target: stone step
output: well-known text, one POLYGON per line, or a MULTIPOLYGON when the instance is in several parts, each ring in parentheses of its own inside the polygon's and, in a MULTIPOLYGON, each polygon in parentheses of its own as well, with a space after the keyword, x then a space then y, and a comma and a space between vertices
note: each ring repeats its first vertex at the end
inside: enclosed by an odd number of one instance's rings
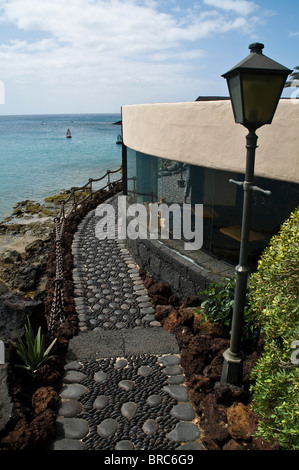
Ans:
POLYGON ((67 360, 88 359, 123 356, 135 354, 156 354, 179 353, 179 348, 174 335, 161 328, 153 328, 141 329, 137 328, 128 330, 96 330, 81 332, 79 335, 72 338, 69 343, 67 360))

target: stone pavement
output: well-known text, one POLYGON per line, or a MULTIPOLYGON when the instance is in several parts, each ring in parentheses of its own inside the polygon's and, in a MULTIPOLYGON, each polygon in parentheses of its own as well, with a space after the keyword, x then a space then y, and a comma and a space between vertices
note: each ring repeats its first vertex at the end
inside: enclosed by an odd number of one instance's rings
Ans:
MULTIPOLYGON (((51 445, 52 450, 178 450, 202 450, 195 412, 189 400, 183 371, 180 365, 179 349, 174 336, 162 328, 160 323, 156 321, 150 299, 139 275, 138 268, 122 240, 98 240, 95 234, 95 228, 99 219, 92 210, 81 223, 73 241, 75 297, 76 307, 79 318, 80 333, 70 341, 63 387, 60 393, 61 400, 57 425, 57 438, 51 445)), ((112 198, 109 203, 116 204, 116 198, 112 198)))

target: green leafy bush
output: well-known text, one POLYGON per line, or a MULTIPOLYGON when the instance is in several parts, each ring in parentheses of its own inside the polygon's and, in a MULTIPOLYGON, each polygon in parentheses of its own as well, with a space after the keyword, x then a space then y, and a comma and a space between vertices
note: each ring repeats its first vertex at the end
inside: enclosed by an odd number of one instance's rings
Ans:
POLYGON ((256 435, 269 442, 276 441, 283 450, 299 450, 299 366, 292 359, 294 343, 299 339, 299 268, 298 264, 299 254, 299 207, 282 226, 279 233, 271 239, 259 262, 257 272, 251 276, 250 285, 252 307, 257 314, 265 339, 265 344, 263 353, 252 372, 252 385, 251 390, 253 394, 252 408, 259 420, 256 435))
MULTIPOLYGON (((230 334, 234 302, 235 286, 236 281, 235 278, 231 280, 223 279, 223 284, 212 282, 207 289, 204 290, 198 293, 205 298, 201 305, 201 310, 196 309, 195 313, 201 314, 203 321, 217 322, 222 326, 224 335, 228 338, 230 334)), ((259 327, 256 322, 256 317, 250 305, 250 301, 249 290, 247 289, 243 320, 242 333, 243 341, 255 342, 259 336, 259 327)))
POLYGON ((47 349, 45 345, 45 336, 41 334, 41 327, 38 328, 38 331, 36 337, 33 331, 29 318, 27 318, 28 325, 29 326, 25 325, 25 344, 19 336, 16 345, 17 350, 17 354, 21 359, 24 365, 20 365, 16 366, 26 370, 30 375, 34 377, 37 370, 39 368, 50 358, 49 354, 56 341, 56 337, 47 349))

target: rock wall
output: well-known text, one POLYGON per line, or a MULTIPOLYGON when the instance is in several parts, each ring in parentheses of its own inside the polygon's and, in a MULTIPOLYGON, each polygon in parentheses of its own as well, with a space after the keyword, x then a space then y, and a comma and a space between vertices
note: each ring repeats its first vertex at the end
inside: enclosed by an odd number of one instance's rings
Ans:
POLYGON ((233 268, 230 269, 219 261, 208 256, 204 253, 198 253, 198 259, 202 258, 204 262, 202 266, 185 256, 170 248, 157 240, 141 239, 132 240, 127 237, 126 244, 137 264, 146 271, 158 282, 165 282, 171 286, 173 293, 182 299, 183 301, 195 295, 200 291, 208 287, 212 281, 221 283, 224 277, 231 277, 234 272, 233 268))

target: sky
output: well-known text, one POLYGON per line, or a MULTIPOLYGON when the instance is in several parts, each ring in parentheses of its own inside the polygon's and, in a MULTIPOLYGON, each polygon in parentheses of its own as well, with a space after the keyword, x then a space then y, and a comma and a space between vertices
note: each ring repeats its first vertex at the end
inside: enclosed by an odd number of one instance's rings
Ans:
MULTIPOLYGON (((78 113, 120 113, 121 107, 128 104, 193 101, 200 95, 228 96, 226 81, 221 75, 230 69, 249 54, 248 44, 259 41, 265 45, 263 54, 291 69, 299 64, 299 0, 78 0, 0 0, 0 115, 78 113)), ((283 91, 283 96, 290 96, 291 89, 283 91)))

